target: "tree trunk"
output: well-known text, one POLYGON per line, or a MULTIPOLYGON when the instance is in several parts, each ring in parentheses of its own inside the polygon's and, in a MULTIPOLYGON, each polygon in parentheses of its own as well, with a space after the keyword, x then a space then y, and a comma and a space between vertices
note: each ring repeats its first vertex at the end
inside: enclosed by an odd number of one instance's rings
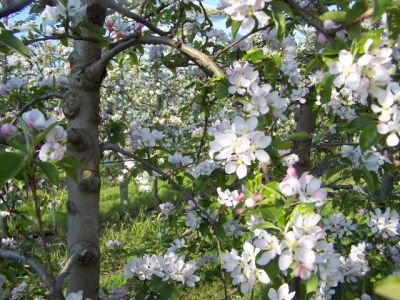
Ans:
POLYGON ((128 211, 129 205, 129 181, 128 179, 124 179, 119 185, 120 192, 120 196, 121 212, 123 213, 128 211))
MULTIPOLYGON (((296 138, 294 141, 294 151, 299 157, 299 161, 296 165, 299 176, 304 172, 309 171, 311 167, 311 163, 310 158, 311 154, 312 138, 296 138)), ((296 117, 297 124, 296 128, 296 132, 305 132, 311 135, 315 131, 316 121, 316 113, 312 109, 311 103, 309 101, 305 104, 301 105, 296 117)))
MULTIPOLYGON (((303 172, 310 171, 311 167, 311 161, 310 157, 311 155, 312 137, 308 138, 296 138, 294 141, 294 152, 298 155, 299 159, 298 163, 296 163, 296 168, 300 177, 303 172)), ((301 105, 298 112, 296 116, 296 120, 297 124, 296 128, 296 132, 305 132, 311 135, 315 131, 316 121, 316 113, 312 109, 311 103, 309 101, 306 103, 301 105)), ((292 299, 296 300, 300 299, 300 278, 297 277, 290 281, 290 290, 296 291, 295 297, 292 299)))
MULTIPOLYGON (((68 277, 68 293, 83 290, 84 298, 97 299, 99 290, 100 265, 99 236, 99 206, 100 184, 99 170, 100 152, 98 129, 99 118, 100 87, 102 78, 100 73, 96 78, 86 76, 84 67, 101 57, 101 48, 98 43, 83 41, 74 41, 74 47, 69 59, 71 68, 68 89, 65 95, 63 106, 64 113, 68 120, 67 132, 68 136, 68 147, 69 153, 82 162, 82 166, 78 171, 78 178, 77 182, 70 178, 68 180, 68 235, 67 239, 68 249, 68 254, 71 255, 77 251, 84 251, 79 260, 72 268, 68 277)), ((90 22, 102 26, 104 21, 106 11, 97 1, 89 0, 82 4, 87 4, 86 19, 90 22)), ((82 35, 87 34, 82 30, 82 35)), ((75 23, 80 20, 74 20, 75 23)))

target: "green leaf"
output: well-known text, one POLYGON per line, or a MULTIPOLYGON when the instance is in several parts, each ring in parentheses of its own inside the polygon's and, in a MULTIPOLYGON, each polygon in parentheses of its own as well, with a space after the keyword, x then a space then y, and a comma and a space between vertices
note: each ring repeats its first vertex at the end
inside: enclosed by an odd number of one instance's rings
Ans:
POLYGON ((363 129, 360 136, 360 145, 363 150, 367 150, 368 149, 376 143, 380 137, 379 133, 377 131, 376 125, 374 124, 370 124, 363 128, 363 129))
POLYGON ((263 207, 260 209, 263 217, 266 221, 276 221, 279 227, 279 228, 283 229, 285 226, 285 212, 281 209, 280 209, 273 207, 263 207))
POLYGON ((279 138, 274 138, 271 143, 271 146, 276 149, 279 150, 284 150, 291 149, 292 145, 292 143, 289 139, 287 140, 283 140, 279 138))
POLYGON ((354 41, 351 48, 351 52, 353 53, 364 54, 365 52, 364 45, 365 47, 366 42, 372 39, 372 44, 369 48, 374 48, 378 46, 381 42, 381 39, 383 31, 382 29, 374 29, 362 34, 358 39, 354 40, 354 41))
POLYGON ((375 287, 375 293, 381 296, 391 300, 398 300, 400 299, 399 295, 400 285, 400 276, 389 276, 378 282, 375 287))
POLYGON ((306 281, 306 294, 312 293, 316 291, 318 284, 318 278, 315 274, 311 274, 313 275, 306 281))
POLYGON ((78 176, 77 172, 78 168, 82 167, 82 163, 73 157, 69 155, 65 155, 63 159, 59 161, 56 162, 56 165, 63 169, 67 174, 70 177, 75 181, 77 181, 78 177, 78 176))
POLYGON ((218 89, 217 90, 215 94, 216 98, 219 99, 223 99, 229 96, 229 94, 228 89, 224 86, 218 89))
POLYGON ((320 16, 320 19, 323 21, 328 20, 332 20, 339 23, 343 23, 345 21, 346 13, 345 11, 328 11, 326 12, 320 16))
POLYGON ((277 257, 272 260, 264 267, 266 272, 267 272, 268 276, 273 280, 278 277, 278 276, 280 273, 279 265, 279 261, 278 257, 277 257))
POLYGON ((243 56, 242 60, 247 61, 251 61, 252 63, 256 63, 256 62, 265 58, 266 56, 261 48, 255 47, 251 49, 250 49, 245 53, 247 54, 243 56))
POLYGON ((85 20, 79 23, 79 28, 83 28, 87 30, 89 36, 99 41, 101 47, 107 47, 109 44, 109 42, 104 36, 106 32, 106 29, 102 26, 97 25, 85 20))
POLYGON ((394 0, 390 6, 387 11, 389 35, 391 46, 393 46, 398 37, 400 33, 400 0, 394 0))
POLYGON ((391 4, 392 0, 374 0, 374 5, 373 18, 376 20, 380 18, 388 7, 391 4))
POLYGON ((231 185, 235 182, 237 178, 236 174, 233 174, 229 175, 227 180, 225 184, 226 186, 230 186, 231 185))
POLYGON ((11 31, 3 30, 5 29, 0 29, 1 30, 0 35, 0 44, 1 44, 13 50, 14 50, 28 58, 30 57, 30 53, 22 41, 15 37, 11 31))
POLYGON ((0 152, 0 188, 4 185, 7 180, 17 175, 21 170, 25 162, 25 156, 12 152, 0 152))
POLYGON ((240 27, 241 23, 241 21, 238 21, 232 20, 231 25, 231 30, 233 39, 235 39, 240 27))
POLYGON ((332 90, 334 78, 333 74, 329 73, 327 73, 324 77, 322 81, 317 85, 317 91, 321 97, 321 102, 326 103, 330 101, 331 99, 332 90))
POLYGON ((374 192, 378 190, 379 180, 377 174, 368 170, 365 167, 362 171, 363 177, 367 184, 367 187, 369 191, 373 193, 374 192))
POLYGON ((276 27, 277 29, 277 38, 281 41, 282 41, 286 33, 286 20, 285 16, 281 13, 276 10, 278 10, 273 4, 272 6, 272 11, 271 9, 273 19, 276 27))
POLYGON ((301 132, 296 132, 290 135, 289 138, 292 139, 310 139, 312 138, 310 134, 311 133, 308 133, 304 131, 299 131, 301 132))
POLYGON ((57 124, 58 123, 54 123, 52 124, 42 131, 37 135, 36 136, 32 143, 32 147, 34 148, 42 142, 46 137, 49 131, 51 131, 57 124))
POLYGON ((313 58, 307 65, 305 69, 305 75, 307 75, 311 73, 317 65, 321 62, 321 58, 318 56, 317 56, 313 58))
POLYGON ((322 52, 323 55, 337 55, 342 49, 346 49, 347 46, 346 45, 343 41, 339 39, 336 39, 332 42, 327 44, 324 48, 322 52))
POLYGON ((372 124, 372 119, 370 115, 359 115, 359 116, 351 121, 346 127, 348 132, 350 133, 354 133, 358 132, 368 125, 371 124, 372 124))
POLYGON ((40 161, 39 164, 40 169, 41 169, 51 184, 56 185, 60 184, 59 183, 59 176, 57 168, 54 164, 50 162, 46 162, 40 161))
POLYGON ((270 229, 275 229, 280 231, 280 228, 275 225, 272 222, 264 221, 260 223, 255 226, 255 228, 260 229, 265 229, 263 230, 270 229))

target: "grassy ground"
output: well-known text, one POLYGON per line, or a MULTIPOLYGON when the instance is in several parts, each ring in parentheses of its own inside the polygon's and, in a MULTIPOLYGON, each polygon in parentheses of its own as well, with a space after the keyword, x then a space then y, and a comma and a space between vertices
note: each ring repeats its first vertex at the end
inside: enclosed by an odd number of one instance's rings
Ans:
MULTIPOLYGON (((101 230, 101 280, 100 285, 103 290, 109 290, 114 286, 121 286, 126 280, 122 275, 126 263, 134 256, 138 256, 160 249, 157 235, 162 225, 157 219, 157 215, 151 209, 154 201, 151 194, 139 192, 134 184, 129 184, 129 207, 123 212, 121 208, 118 186, 103 185, 101 192, 100 210, 101 230), (105 244, 110 240, 118 240, 124 243, 123 248, 116 250, 111 250, 105 244)), ((58 262, 61 266, 67 255, 67 250, 65 245, 67 229, 66 196, 65 192, 57 194, 58 198, 62 198, 63 203, 56 211, 56 227, 57 233, 49 243, 52 261, 58 262)), ((220 279, 212 283, 200 282, 195 290, 180 285, 169 299, 207 300, 214 299, 223 299, 223 287, 220 279)), ((162 201, 173 200, 177 195, 166 186, 160 185, 159 194, 162 201)), ((45 229, 50 229, 54 226, 51 210, 47 210, 44 216, 45 229)), ((23 278, 19 278, 18 282, 28 279, 31 284, 35 274, 29 273, 23 278)), ((26 209, 31 210, 32 208, 27 202, 26 209)), ((40 255, 40 248, 36 247, 36 253, 40 255)), ((32 226, 31 231, 37 230, 32 226)), ((41 292, 37 289, 33 293, 41 292)))

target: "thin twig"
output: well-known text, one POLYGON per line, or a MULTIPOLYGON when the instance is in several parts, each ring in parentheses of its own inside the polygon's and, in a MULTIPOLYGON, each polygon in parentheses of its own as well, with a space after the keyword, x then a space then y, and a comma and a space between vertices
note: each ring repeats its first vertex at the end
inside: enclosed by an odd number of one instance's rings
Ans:
POLYGON ((102 0, 105 1, 108 7, 125 16, 133 19, 137 22, 142 24, 148 28, 155 33, 160 34, 158 35, 164 36, 168 35, 168 33, 160 29, 147 20, 141 16, 120 5, 112 0, 102 0))
POLYGON ((328 39, 332 40, 332 38, 330 35, 323 27, 320 23, 315 21, 310 18, 314 16, 310 13, 310 12, 305 9, 304 9, 294 0, 285 0, 285 2, 300 14, 300 15, 306 22, 307 23, 312 26, 317 30, 325 35, 328 39))
POLYGON ((35 178, 29 178, 29 186, 31 190, 33 200, 35 209, 36 216, 38 224, 38 227, 43 246, 46 256, 48 272, 51 278, 53 273, 51 258, 49 250, 44 232, 42 218, 42 214, 36 188, 36 182, 35 178))
POLYGON ((205 19, 208 23, 210 28, 214 27, 213 26, 213 23, 209 17, 205 8, 203 5, 202 1, 204 0, 198 0, 200 6, 203 12, 204 17, 205 19))
POLYGON ((224 48, 218 51, 214 56, 215 60, 216 59, 221 55, 227 51, 231 48, 234 47, 247 38, 256 33, 260 31, 262 31, 272 27, 274 25, 272 24, 268 24, 268 25, 261 27, 247 34, 235 41, 228 45, 224 48))
POLYGON ((29 40, 27 40, 23 41, 24 45, 30 45, 39 42, 50 40, 57 40, 66 39, 81 40, 91 42, 98 42, 98 39, 88 37, 84 37, 76 35, 64 34, 55 34, 53 35, 40 37, 29 40))

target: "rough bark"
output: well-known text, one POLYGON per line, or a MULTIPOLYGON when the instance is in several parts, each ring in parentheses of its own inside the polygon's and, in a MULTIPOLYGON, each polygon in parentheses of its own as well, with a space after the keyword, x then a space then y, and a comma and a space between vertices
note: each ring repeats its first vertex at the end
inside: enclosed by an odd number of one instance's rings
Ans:
MULTIPOLYGON (((299 157, 299 161, 296 165, 299 176, 304 172, 309 171, 311 166, 310 158, 311 154, 312 138, 296 138, 294 141, 294 151, 299 157)), ((297 124, 296 128, 296 132, 305 132, 311 135, 315 131, 316 121, 316 113, 312 109, 311 105, 308 101, 306 104, 302 104, 300 107, 296 117, 297 124)))
MULTIPOLYGON (((80 257, 79 262, 72 266, 68 276, 68 292, 76 292, 83 289, 84 298, 98 299, 100 267, 99 234, 99 203, 100 181, 99 172, 100 150, 98 136, 99 110, 101 74, 91 74, 96 76, 86 77, 85 66, 100 58, 101 54, 101 47, 96 43, 85 41, 75 41, 70 60, 71 69, 68 89, 65 95, 63 107, 64 113, 68 120, 68 147, 69 153, 82 162, 82 166, 78 171, 78 182, 68 178, 68 236, 67 240, 69 256, 83 250, 84 254, 80 257)), ((104 24, 105 10, 97 1, 89 0, 82 4, 87 4, 86 18, 91 22, 100 25, 104 24)))

